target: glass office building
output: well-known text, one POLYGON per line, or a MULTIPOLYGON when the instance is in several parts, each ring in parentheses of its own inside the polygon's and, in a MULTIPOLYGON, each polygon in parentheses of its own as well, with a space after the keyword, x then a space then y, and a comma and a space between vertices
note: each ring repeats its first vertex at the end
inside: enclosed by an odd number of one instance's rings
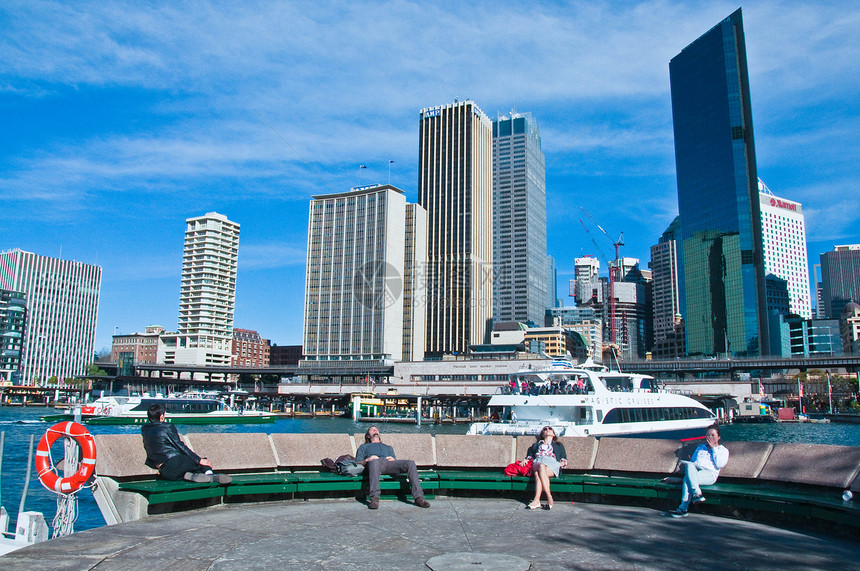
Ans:
POLYGON ((541 146, 540 131, 537 123, 530 113, 512 113, 499 117, 493 121, 493 315, 496 321, 517 321, 541 324, 546 308, 555 306, 554 295, 550 297, 548 291, 545 159, 541 146))
POLYGON ((670 72, 681 239, 683 310, 686 327, 687 354, 714 354, 757 355, 767 352, 768 342, 761 221, 746 54, 741 10, 739 9, 687 47, 670 62, 670 72))

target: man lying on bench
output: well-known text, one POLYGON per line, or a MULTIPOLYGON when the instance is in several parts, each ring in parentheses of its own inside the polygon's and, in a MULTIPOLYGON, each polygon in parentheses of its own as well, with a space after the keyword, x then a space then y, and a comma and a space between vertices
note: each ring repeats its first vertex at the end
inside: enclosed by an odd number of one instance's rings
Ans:
POLYGON ((165 421, 165 410, 162 404, 156 402, 147 409, 149 422, 143 425, 141 429, 144 447, 147 453, 146 466, 158 470, 161 477, 167 480, 186 480, 198 483, 209 483, 214 480, 220 484, 228 484, 233 480, 227 475, 213 474, 211 462, 206 458, 202 458, 193 452, 182 440, 175 426, 165 421))

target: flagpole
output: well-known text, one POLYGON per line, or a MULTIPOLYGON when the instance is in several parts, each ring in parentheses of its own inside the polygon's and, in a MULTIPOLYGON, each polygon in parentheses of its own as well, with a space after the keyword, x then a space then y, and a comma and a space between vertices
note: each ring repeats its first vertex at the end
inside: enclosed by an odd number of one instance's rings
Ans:
POLYGON ((391 176, 391 164, 395 162, 393 160, 389 160, 388 165, 388 183, 390 186, 391 176))

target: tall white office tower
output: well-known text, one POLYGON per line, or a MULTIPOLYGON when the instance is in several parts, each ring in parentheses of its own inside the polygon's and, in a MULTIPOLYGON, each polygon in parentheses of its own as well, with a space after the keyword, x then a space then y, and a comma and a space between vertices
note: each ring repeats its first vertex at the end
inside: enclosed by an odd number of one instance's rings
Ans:
MULTIPOLYGON (((316 196, 310 202, 304 320, 304 363, 331 361, 399 361, 403 359, 405 323, 423 326, 423 303, 412 303, 421 298, 421 288, 414 283, 424 265, 426 215, 421 207, 407 204, 403 191, 390 185, 357 188, 348 192, 316 196), (410 303, 404 303, 407 294, 410 303), (420 266, 416 276, 416 265, 420 266)), ((406 351, 412 359, 423 359, 423 334, 412 336, 412 344, 406 351)))
POLYGON ((812 318, 810 284, 809 277, 804 215, 800 203, 775 196, 759 178, 759 189, 765 270, 766 274, 772 274, 787 281, 790 312, 807 319, 812 318))
POLYGON ((498 117, 493 123, 493 282, 494 320, 528 322, 539 325, 543 323, 546 308, 554 306, 555 302, 547 305, 548 294, 545 158, 541 146, 540 131, 537 123, 530 113, 512 113, 498 117))
POLYGON ((599 278, 600 260, 591 256, 586 256, 575 259, 575 279, 570 281, 570 295, 574 297, 576 305, 595 304, 603 303, 603 293, 599 278))
POLYGON ((20 380, 26 384, 43 384, 54 378, 60 381, 85 373, 86 366, 94 361, 93 345, 95 337, 102 269, 98 266, 43 256, 16 249, 0 253, 0 289, 17 291, 25 294, 27 315, 20 366, 20 380))
POLYGON ((428 218, 428 261, 426 274, 427 314, 426 356, 438 357, 444 354, 467 353, 471 345, 483 343, 492 314, 492 263, 493 259, 492 228, 492 122, 472 101, 456 101, 451 104, 420 110, 419 170, 419 204, 426 209, 428 218))
POLYGON ((183 364, 229 366, 231 361, 240 225, 215 212, 210 212, 203 216, 186 219, 186 228, 179 310, 178 333, 165 333, 159 338, 158 362, 166 364, 183 364))

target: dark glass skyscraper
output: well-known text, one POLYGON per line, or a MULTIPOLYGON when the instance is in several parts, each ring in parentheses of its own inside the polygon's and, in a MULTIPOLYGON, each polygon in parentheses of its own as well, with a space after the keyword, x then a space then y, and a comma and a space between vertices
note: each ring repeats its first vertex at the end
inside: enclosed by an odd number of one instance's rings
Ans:
POLYGON ((687 47, 670 62, 670 72, 683 269, 684 315, 688 354, 715 354, 728 352, 738 355, 756 355, 767 352, 768 339, 761 222, 745 43, 741 10, 739 9, 687 47))
POLYGON ((822 277, 822 303, 825 317, 829 319, 839 319, 847 303, 851 301, 860 302, 860 245, 837 245, 833 251, 820 254, 822 277))

